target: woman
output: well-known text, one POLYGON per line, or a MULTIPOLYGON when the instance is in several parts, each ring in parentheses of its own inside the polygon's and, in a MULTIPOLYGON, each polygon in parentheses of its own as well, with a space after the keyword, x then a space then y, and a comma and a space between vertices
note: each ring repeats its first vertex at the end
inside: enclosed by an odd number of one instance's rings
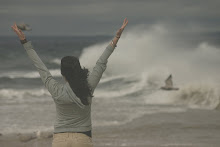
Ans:
POLYGON ((91 104, 94 91, 102 76, 102 75, 106 68, 107 60, 114 50, 119 39, 122 33, 128 22, 125 18, 121 28, 117 32, 111 43, 107 47, 103 53, 98 60, 90 75, 88 74, 88 70, 84 68, 82 69, 80 65, 79 60, 75 57, 71 56, 67 56, 61 59, 61 75, 65 78, 66 82, 65 84, 58 83, 52 76, 47 68, 38 56, 30 42, 26 40, 24 33, 19 29, 15 23, 12 28, 18 36, 26 51, 30 59, 32 60, 34 65, 37 69, 43 82, 50 93, 55 103, 56 107, 56 119, 54 127, 54 132, 52 146, 55 147, 93 147, 91 136, 92 138, 91 109, 91 104))

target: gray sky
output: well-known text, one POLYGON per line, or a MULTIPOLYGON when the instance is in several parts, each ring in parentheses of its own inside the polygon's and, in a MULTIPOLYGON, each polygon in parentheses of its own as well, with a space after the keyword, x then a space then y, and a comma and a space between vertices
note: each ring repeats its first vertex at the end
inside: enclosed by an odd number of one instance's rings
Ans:
POLYGON ((220 0, 78 0, 80 1, 72 0, 0 0, 0 36, 5 35, 14 35, 10 27, 15 22, 24 22, 30 24, 33 30, 26 34, 35 36, 42 35, 113 35, 122 23, 124 18, 127 17, 129 21, 128 28, 131 27, 142 24, 143 25, 150 26, 154 24, 163 24, 167 26, 175 28, 176 31, 195 32, 220 32, 220 0))

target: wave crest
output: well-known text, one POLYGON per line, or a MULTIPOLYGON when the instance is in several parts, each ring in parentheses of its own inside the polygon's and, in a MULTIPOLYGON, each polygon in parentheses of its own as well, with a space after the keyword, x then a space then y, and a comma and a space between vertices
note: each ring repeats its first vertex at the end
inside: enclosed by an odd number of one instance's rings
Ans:
POLYGON ((211 109, 215 109, 218 107, 220 100, 220 92, 218 88, 215 87, 217 86, 207 85, 208 84, 204 85, 203 84, 201 85, 190 85, 180 90, 175 96, 177 99, 176 103, 179 104, 183 104, 189 106, 190 108, 194 108, 211 109))
POLYGON ((45 89, 25 89, 21 90, 11 89, 1 89, 0 92, 0 98, 1 102, 8 103, 6 104, 17 103, 29 102, 33 103, 40 100, 41 101, 45 101, 45 97, 50 97, 50 96, 49 92, 45 89))
MULTIPOLYGON (((1 73, 0 78, 8 78, 12 79, 17 78, 40 78, 40 76, 38 72, 39 71, 27 71, 29 72, 25 71, 11 71, 9 72, 1 73)), ((60 69, 53 69, 49 70, 51 74, 55 77, 59 77, 61 76, 60 71, 60 69)))

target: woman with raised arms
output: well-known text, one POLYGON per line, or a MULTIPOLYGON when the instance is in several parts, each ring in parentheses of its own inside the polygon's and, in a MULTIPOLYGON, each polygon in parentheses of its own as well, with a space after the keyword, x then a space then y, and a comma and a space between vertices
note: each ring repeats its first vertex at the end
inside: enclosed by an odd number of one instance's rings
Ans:
POLYGON ((67 82, 64 84, 60 83, 54 79, 47 68, 41 60, 35 51, 30 41, 27 41, 25 36, 23 32, 17 27, 16 22, 12 27, 12 28, 16 34, 17 34, 27 53, 27 54, 32 61, 35 67, 36 67, 45 86, 48 90, 52 97, 55 103, 56 109, 56 118, 54 126, 54 132, 52 146, 55 147, 93 147, 92 138, 91 107, 92 99, 94 91, 101 78, 104 71, 105 71, 108 59, 114 50, 119 39, 122 33, 128 22, 125 18, 121 28, 117 32, 111 43, 107 47, 97 61, 95 66, 90 74, 89 73, 88 69, 82 68, 79 61, 77 57, 71 56, 66 56, 61 59, 61 73, 64 78, 67 82))

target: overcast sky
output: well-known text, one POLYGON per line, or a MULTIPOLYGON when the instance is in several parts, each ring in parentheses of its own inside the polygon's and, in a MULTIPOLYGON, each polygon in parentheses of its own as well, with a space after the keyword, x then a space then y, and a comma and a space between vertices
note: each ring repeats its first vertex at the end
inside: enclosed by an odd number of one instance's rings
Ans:
POLYGON ((10 27, 15 22, 19 23, 23 22, 30 24, 33 30, 28 34, 33 36, 44 35, 109 35, 113 35, 122 23, 124 18, 127 17, 129 21, 128 29, 141 24, 142 25, 150 26, 154 24, 163 24, 174 28, 179 31, 182 30, 192 32, 220 32, 220 0, 77 0, 79 1, 73 0, 0 0, 0 35, 14 35, 10 27))

